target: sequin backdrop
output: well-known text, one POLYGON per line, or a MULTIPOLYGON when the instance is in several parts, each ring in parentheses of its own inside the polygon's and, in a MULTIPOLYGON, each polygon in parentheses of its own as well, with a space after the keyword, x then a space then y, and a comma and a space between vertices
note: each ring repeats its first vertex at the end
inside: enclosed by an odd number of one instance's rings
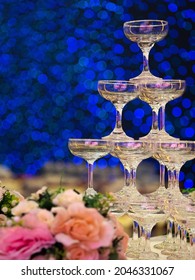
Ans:
MULTIPOLYGON (((124 35, 122 26, 125 21, 148 18, 168 20, 170 29, 167 37, 155 45, 151 51, 150 58, 150 67, 153 74, 166 78, 178 78, 185 79, 187 83, 187 89, 183 96, 166 105, 166 130, 170 135, 184 139, 195 140, 195 22, 194 0, 169 1, 149 0, 130 0, 108 1, 88 0, 84 1, 54 0, 5 0, 0 2, 0 75, 1 87, 0 110, 0 163, 8 166, 16 173, 36 174, 47 161, 72 161, 77 164, 82 161, 70 154, 67 145, 68 138, 99 138, 110 133, 113 128, 115 119, 115 109, 109 101, 105 101, 97 92, 97 81, 101 79, 128 79, 139 74, 142 68, 142 56, 141 52, 135 43, 129 41, 124 35)), ((128 135, 137 138, 148 133, 151 126, 151 108, 137 98, 125 107, 123 115, 123 127, 128 135)), ((182 170, 180 178, 186 188, 194 187, 195 175, 195 161, 188 161, 182 170)), ((117 159, 110 157, 99 160, 99 165, 106 166, 107 164, 114 167, 117 163, 117 159)))

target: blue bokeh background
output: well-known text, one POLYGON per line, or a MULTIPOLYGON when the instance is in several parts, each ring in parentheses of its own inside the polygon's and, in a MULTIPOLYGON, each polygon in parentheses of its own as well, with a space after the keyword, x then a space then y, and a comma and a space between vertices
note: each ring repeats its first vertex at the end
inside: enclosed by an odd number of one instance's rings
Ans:
MULTIPOLYGON (((166 131, 171 135, 178 138, 195 141, 195 19, 194 0, 165 1, 153 0, 129 0, 110 1, 88 0, 83 1, 57 0, 5 0, 0 2, 0 77, 1 87, 0 110, 0 163, 9 166, 16 174, 36 174, 47 161, 72 161, 78 164, 78 158, 73 157, 69 152, 67 144, 69 138, 100 138, 112 132, 115 120, 115 110, 112 104, 101 97, 97 91, 97 81, 103 79, 128 79, 138 75, 142 69, 142 54, 137 45, 126 38, 123 32, 123 22, 135 19, 166 19, 169 23, 169 31, 168 36, 153 47, 150 54, 150 67, 153 74, 164 78, 185 79, 187 84, 187 88, 183 96, 166 105, 166 131)), ((137 138, 148 133, 151 126, 151 108, 145 103, 137 99, 125 106, 123 114, 123 127, 128 135, 137 138)), ((186 188, 194 187, 195 175, 195 161, 189 161, 181 173, 181 180, 186 188)), ((103 165, 108 164, 114 167, 117 163, 117 159, 110 158, 102 161, 103 165)))

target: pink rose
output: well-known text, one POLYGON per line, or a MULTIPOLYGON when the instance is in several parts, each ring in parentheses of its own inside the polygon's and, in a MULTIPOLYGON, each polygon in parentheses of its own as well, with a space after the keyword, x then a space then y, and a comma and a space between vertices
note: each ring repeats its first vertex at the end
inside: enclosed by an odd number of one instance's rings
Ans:
POLYGON ((67 248, 67 259, 70 260, 98 260, 99 258, 99 254, 97 250, 86 250, 86 248, 79 244, 75 244, 67 248))
POLYGON ((55 260, 56 258, 52 255, 44 254, 46 255, 36 255, 36 256, 31 259, 33 260, 55 260))
POLYGON ((76 242, 81 242, 87 248, 92 249, 96 249, 100 247, 106 247, 111 245, 113 239, 114 233, 114 229, 111 222, 105 219, 96 209, 92 208, 87 208, 81 203, 73 203, 66 209, 60 207, 56 208, 56 215, 52 224, 51 229, 52 233, 56 235, 61 234, 61 241, 64 235, 64 241, 63 243, 66 247, 71 245, 76 242))
POLYGON ((48 248, 55 243, 55 240, 47 228, 48 227, 39 227, 32 229, 16 226, 14 227, 0 228, 0 260, 26 260, 30 259, 32 255, 40 251, 44 248, 48 248))

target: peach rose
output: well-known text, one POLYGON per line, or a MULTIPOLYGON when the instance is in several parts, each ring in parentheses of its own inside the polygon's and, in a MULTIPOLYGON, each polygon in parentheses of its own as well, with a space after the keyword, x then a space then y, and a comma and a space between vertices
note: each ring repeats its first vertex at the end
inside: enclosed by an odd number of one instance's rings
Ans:
POLYGON ((70 246, 70 238, 74 244, 74 240, 80 242, 87 248, 92 249, 96 249, 100 247, 104 247, 111 246, 114 235, 114 229, 111 222, 105 219, 96 209, 92 208, 87 208, 81 203, 73 203, 66 209, 60 207, 56 208, 56 215, 54 219, 53 223, 51 227, 51 230, 54 235, 60 234, 64 234, 64 238, 68 237, 69 239, 68 244, 63 244, 66 246, 70 246))
POLYGON ((81 194, 77 194, 76 192, 71 189, 68 190, 58 194, 53 200, 53 203, 58 206, 62 206, 66 208, 72 203, 75 202, 82 202, 82 196, 81 194))
POLYGON ((99 254, 97 250, 86 250, 82 245, 78 244, 75 244, 67 248, 67 259, 70 260, 98 260, 99 258, 99 254))

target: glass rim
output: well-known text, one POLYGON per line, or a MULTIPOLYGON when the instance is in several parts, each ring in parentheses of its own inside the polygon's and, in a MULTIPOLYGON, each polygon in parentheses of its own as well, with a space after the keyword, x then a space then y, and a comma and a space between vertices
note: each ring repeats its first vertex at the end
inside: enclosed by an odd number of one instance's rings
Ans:
POLYGON ((135 23, 140 23, 146 21, 150 23, 154 22, 153 23, 155 24, 147 24, 147 27, 159 27, 163 25, 164 26, 166 26, 167 25, 168 27, 168 21, 162 20, 148 19, 144 19, 142 20, 136 20, 128 21, 124 23, 124 27, 129 26, 132 24, 132 27, 140 27, 140 25, 134 25, 134 23, 137 24, 135 23), (156 25, 155 23, 156 21, 156 25))
POLYGON ((185 84, 186 86, 186 81, 181 79, 166 79, 158 80, 154 78, 154 79, 151 78, 147 81, 148 80, 144 81, 144 80, 139 82, 138 84, 142 85, 143 84, 160 84, 165 83, 180 84, 185 84))
POLYGON ((113 141, 115 145, 120 144, 118 145, 122 144, 121 145, 125 143, 136 143, 134 144, 141 143, 146 143, 151 144, 152 142, 153 141, 143 140, 139 139, 141 140, 137 139, 139 140, 124 140, 126 139, 122 140, 123 139, 119 140, 113 140, 113 141))
POLYGON ((135 85, 133 86, 138 85, 136 83, 130 80, 100 80, 99 79, 98 84, 120 84, 120 83, 122 84, 135 85))
POLYGON ((191 140, 181 140, 177 141, 176 139, 177 139, 176 137, 174 142, 174 140, 170 141, 172 140, 161 139, 163 140, 158 139, 160 140, 157 139, 155 143, 154 142, 154 146, 156 143, 157 145, 162 144, 191 144, 195 145, 195 141, 191 140))
POLYGON ((98 139, 94 139, 93 137, 93 139, 85 138, 70 138, 69 137, 68 142, 70 141, 74 141, 83 142, 81 141, 88 142, 111 142, 111 140, 98 139))

